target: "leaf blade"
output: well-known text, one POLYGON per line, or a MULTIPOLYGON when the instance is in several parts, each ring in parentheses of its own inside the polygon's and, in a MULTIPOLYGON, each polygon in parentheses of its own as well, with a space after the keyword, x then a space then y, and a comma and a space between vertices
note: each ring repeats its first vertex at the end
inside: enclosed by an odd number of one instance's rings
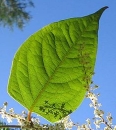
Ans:
POLYGON ((84 98, 86 91, 85 86, 90 85, 91 76, 92 71, 93 73, 95 63, 97 48, 97 38, 99 19, 102 13, 106 8, 105 7, 95 13, 81 18, 73 18, 65 20, 50 24, 34 34, 20 47, 15 56, 14 59, 11 73, 8 86, 8 93, 15 99, 30 111, 35 112, 39 114, 47 119, 52 122, 58 121, 59 120, 72 112, 80 105, 84 98))

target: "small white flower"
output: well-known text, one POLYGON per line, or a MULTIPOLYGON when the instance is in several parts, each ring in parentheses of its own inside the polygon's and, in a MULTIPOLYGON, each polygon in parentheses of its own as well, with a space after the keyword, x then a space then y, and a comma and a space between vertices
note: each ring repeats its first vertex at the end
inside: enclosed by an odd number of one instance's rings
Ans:
POLYGON ((116 130, 116 124, 113 129, 114 130, 116 130))
POLYGON ((8 103, 6 102, 4 102, 3 106, 7 107, 8 103))
POLYGON ((103 105, 100 103, 97 104, 99 108, 100 107, 103 105))
POLYGON ((32 124, 40 124, 40 122, 39 118, 33 118, 30 120, 34 123, 32 124))
POLYGON ((81 126, 79 126, 78 125, 77 130, 81 130, 81 126))
POLYGON ((10 113, 14 114, 12 113, 14 113, 14 109, 12 108, 9 109, 10 113))
POLYGON ((96 127, 96 129, 100 128, 101 121, 99 120, 95 120, 94 123, 96 127))
POLYGON ((6 116, 4 112, 2 114, 1 112, 1 117, 4 119, 6 116))
POLYGON ((6 118, 8 123, 11 123, 12 122, 12 118, 9 116, 10 117, 6 116, 8 117, 6 118))
POLYGON ((104 127, 104 130, 109 130, 109 128, 108 127, 104 127))
POLYGON ((94 112, 95 117, 102 117, 104 115, 104 111, 102 110, 95 109, 94 112))
POLYGON ((106 116, 108 123, 110 126, 112 123, 112 119, 113 119, 111 115, 111 113, 109 113, 108 116, 106 116))
POLYGON ((86 120, 87 124, 90 124, 90 119, 89 118, 86 120))
POLYGON ((91 103, 88 105, 91 107, 93 107, 93 104, 91 103))

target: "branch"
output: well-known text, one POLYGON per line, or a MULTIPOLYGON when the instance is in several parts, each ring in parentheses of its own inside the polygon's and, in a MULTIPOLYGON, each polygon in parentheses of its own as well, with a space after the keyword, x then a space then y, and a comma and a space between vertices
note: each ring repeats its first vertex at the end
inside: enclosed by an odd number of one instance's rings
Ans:
POLYGON ((19 125, 1 125, 0 128, 21 128, 21 126, 19 125))

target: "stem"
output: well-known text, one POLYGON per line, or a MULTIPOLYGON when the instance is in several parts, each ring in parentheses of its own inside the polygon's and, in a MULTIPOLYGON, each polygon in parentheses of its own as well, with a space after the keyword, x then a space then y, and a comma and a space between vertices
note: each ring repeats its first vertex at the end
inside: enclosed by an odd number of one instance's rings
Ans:
POLYGON ((112 130, 114 129, 107 123, 107 120, 106 122, 104 118, 100 116, 100 117, 103 121, 106 126, 107 126, 112 130))
POLYGON ((28 114, 27 118, 29 122, 30 120, 31 122, 31 113, 33 112, 29 111, 28 114))
POLYGON ((21 126, 19 125, 4 125, 0 126, 0 128, 21 128, 21 126))

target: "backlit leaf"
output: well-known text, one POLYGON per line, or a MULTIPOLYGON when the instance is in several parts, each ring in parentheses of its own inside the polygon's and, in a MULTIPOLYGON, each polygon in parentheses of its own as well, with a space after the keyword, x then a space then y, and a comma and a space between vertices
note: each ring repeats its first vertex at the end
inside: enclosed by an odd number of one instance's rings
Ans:
POLYGON ((95 62, 97 49, 98 33, 99 20, 102 13, 107 7, 104 7, 95 13, 84 17, 78 18, 72 18, 53 23, 43 28, 29 37, 21 46, 18 50, 14 58, 8 86, 8 93, 16 100, 31 112, 34 112, 42 116, 51 122, 55 122, 59 120, 73 112, 80 105, 84 98, 88 87, 90 83, 94 69, 95 62))

